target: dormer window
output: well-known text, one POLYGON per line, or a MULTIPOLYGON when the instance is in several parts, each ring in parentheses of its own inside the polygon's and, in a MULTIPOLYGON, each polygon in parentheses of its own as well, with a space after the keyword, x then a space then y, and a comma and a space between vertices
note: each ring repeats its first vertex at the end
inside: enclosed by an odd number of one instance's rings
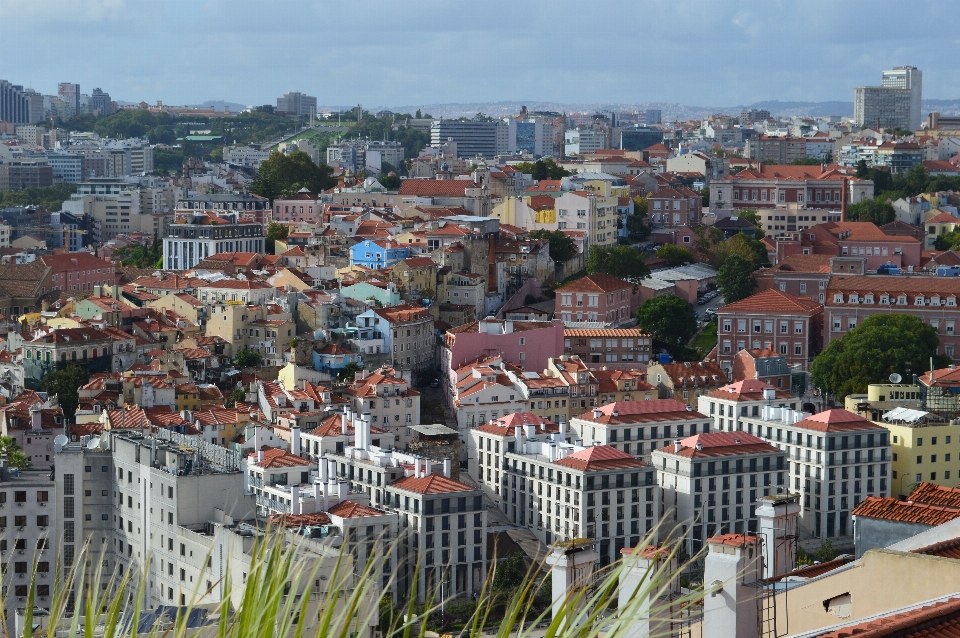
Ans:
POLYGON ((931 300, 930 305, 935 306, 939 306, 941 305, 940 298, 939 296, 935 296, 931 298, 931 300))
POLYGON ((906 295, 900 295, 897 300, 897 305, 906 305, 907 303, 907 299, 906 295))
POLYGON ((923 306, 924 304, 924 297, 922 296, 917 296, 915 299, 915 305, 919 306, 923 306))
POLYGON ((874 302, 874 296, 871 294, 869 294, 864 297, 863 302, 863 303, 868 304, 873 304, 874 302))
POLYGON ((955 307, 956 305, 956 298, 954 297, 948 297, 946 300, 946 306, 951 307, 955 307))
POLYGON ((834 303, 843 303, 843 294, 841 293, 836 293, 834 297, 834 303))
POLYGON ((889 297, 886 295, 881 295, 880 300, 880 304, 884 305, 888 305, 889 303, 889 297))
POLYGON ((858 303, 858 295, 854 293, 849 295, 849 303, 855 304, 858 303))

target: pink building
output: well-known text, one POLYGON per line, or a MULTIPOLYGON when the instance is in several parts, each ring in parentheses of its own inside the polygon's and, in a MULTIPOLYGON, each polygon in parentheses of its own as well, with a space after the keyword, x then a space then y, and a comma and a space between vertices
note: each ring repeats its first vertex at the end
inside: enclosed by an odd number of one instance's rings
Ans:
POLYGON ((482 357, 497 355, 505 362, 517 364, 530 371, 542 371, 548 367, 549 359, 558 358, 564 353, 564 325, 559 322, 529 321, 503 321, 484 319, 453 328, 447 331, 440 351, 441 379, 449 399, 450 388, 455 381, 455 370, 464 364, 482 357))
POLYGON ((631 300, 633 289, 633 284, 602 273, 596 273, 576 280, 556 290, 556 298, 558 302, 556 312, 564 322, 581 322, 585 321, 618 324, 628 321, 631 316, 631 300))
POLYGON ((82 251, 72 253, 45 255, 40 258, 44 265, 50 268, 50 289, 65 291, 92 291, 95 286, 111 286, 116 283, 115 274, 115 267, 113 263, 99 258, 87 252, 82 251))
POLYGON ((308 223, 317 223, 321 221, 323 210, 323 206, 317 194, 311 193, 304 189, 289 198, 274 200, 272 219, 274 222, 285 223, 303 222, 308 223))

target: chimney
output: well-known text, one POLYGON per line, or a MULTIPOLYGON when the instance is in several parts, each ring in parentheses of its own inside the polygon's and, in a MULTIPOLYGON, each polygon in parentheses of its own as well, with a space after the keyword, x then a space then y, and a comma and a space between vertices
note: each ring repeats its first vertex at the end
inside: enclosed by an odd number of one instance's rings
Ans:
POLYGON ((763 399, 766 401, 770 401, 774 400, 776 395, 776 390, 772 387, 768 388, 763 388, 763 399))
POLYGON ((425 464, 425 468, 423 476, 429 476, 432 472, 432 461, 429 457, 424 460, 425 464))
POLYGON ((763 572, 764 578, 770 579, 793 570, 795 566, 795 559, 798 528, 798 515, 800 511, 799 495, 789 494, 781 494, 761 497, 756 508, 756 515, 758 522, 759 535, 764 539, 763 548, 764 559, 763 572))
POLYGON ((758 638, 757 599, 759 583, 763 578, 763 561, 760 537, 738 534, 728 534, 723 536, 716 536, 708 539, 708 553, 705 560, 704 585, 705 592, 702 626, 702 635, 712 638, 758 638))
POLYGON ((679 439, 675 439, 674 442, 674 453, 678 453, 681 451, 682 447, 681 442, 679 439))
POLYGON ((847 221, 847 207, 848 193, 847 195, 848 187, 848 179, 845 175, 842 180, 841 200, 840 221, 843 222, 847 221))
POLYGON ((301 450, 301 429, 298 424, 294 424, 291 429, 291 453, 297 456, 300 456, 301 450))
POLYGON ((522 442, 523 429, 521 425, 514 426, 515 434, 515 448, 519 453, 522 442))
POLYGON ((324 484, 328 482, 328 462, 326 457, 321 457, 319 461, 318 467, 319 481, 324 484))
POLYGON ((264 453, 263 449, 259 449, 257 453, 257 461, 258 463, 263 462, 264 458, 264 453))
POLYGON ((448 478, 452 478, 452 462, 450 458, 445 458, 443 461, 443 474, 448 478))
POLYGON ((30 408, 31 424, 31 430, 35 432, 41 430, 42 420, 42 414, 41 410, 38 406, 34 406, 30 408))
POLYGON ((328 462, 328 481, 335 484, 337 475, 337 461, 331 458, 328 462))
POLYGON ((574 628, 566 624, 577 618, 581 612, 571 607, 579 602, 580 606, 586 605, 591 597, 586 590, 593 580, 594 563, 600 560, 592 542, 581 541, 577 543, 571 542, 555 545, 552 551, 546 558, 546 563, 550 567, 552 584, 552 618, 557 619, 563 617, 565 621, 558 630, 558 635, 564 635, 574 628))
POLYGON ((593 411, 593 418, 595 419, 599 419, 602 413, 600 409, 596 407, 593 411))
POLYGON ((299 495, 299 485, 290 485, 291 503, 291 514, 296 515, 301 513, 301 507, 299 495))
POLYGON ((414 478, 420 478, 421 476, 420 463, 421 465, 420 459, 415 459, 414 462, 414 478))
POLYGON ((645 547, 621 549, 623 567, 619 577, 618 600, 618 613, 621 618, 627 617, 631 619, 629 629, 624 635, 628 638, 670 635, 673 621, 681 615, 677 600, 680 596, 680 579, 679 554, 651 544, 645 547), (674 575, 667 584, 659 582, 664 575, 674 575))

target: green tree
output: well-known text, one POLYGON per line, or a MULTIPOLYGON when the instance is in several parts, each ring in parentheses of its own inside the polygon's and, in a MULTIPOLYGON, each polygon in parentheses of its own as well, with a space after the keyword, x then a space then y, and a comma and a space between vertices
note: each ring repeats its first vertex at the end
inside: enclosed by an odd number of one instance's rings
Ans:
POLYGON ((283 240, 287 238, 289 233, 289 227, 285 225, 275 222, 270 222, 268 226, 267 233, 265 237, 265 249, 268 254, 274 254, 277 240, 283 240))
POLYGON ((688 264, 696 263, 696 259, 694 253, 689 249, 685 247, 672 244, 664 244, 656 252, 656 257, 667 259, 668 265, 672 267, 688 264))
POLYGON ((960 249, 960 231, 951 231, 940 235, 935 240, 934 247, 938 250, 956 250, 960 249))
POLYGON ((129 244, 118 249, 112 254, 111 260, 125 266, 130 266, 138 268, 162 268, 163 256, 162 244, 156 235, 151 245, 145 246, 141 244, 129 244))
POLYGON ((523 173, 531 175, 532 179, 538 181, 547 179, 558 180, 571 174, 571 172, 556 164, 552 157, 531 162, 522 162, 517 164, 515 168, 523 173))
POLYGON ((340 381, 351 382, 354 380, 356 373, 361 371, 362 367, 358 364, 353 362, 347 364, 337 372, 337 377, 340 381))
POLYGON ((244 401, 246 396, 245 390, 238 388, 231 393, 225 400, 225 407, 230 408, 235 408, 237 401, 244 401))
POLYGON ((936 354, 939 343, 936 330, 916 316, 905 314, 881 314, 868 317, 841 338, 833 341, 814 360, 811 366, 811 374, 814 385, 838 397, 844 397, 850 394, 866 392, 868 384, 887 382, 890 373, 899 373, 904 379, 908 379, 927 370, 929 360, 933 356, 935 368, 949 365, 949 358, 936 354))
POLYGON ((637 196, 633 197, 634 209, 634 214, 644 218, 648 215, 648 202, 647 198, 637 196))
POLYGON ((762 222, 760 214, 758 210, 754 208, 745 208, 737 211, 737 217, 748 221, 759 228, 762 226, 762 222))
POLYGON ((739 255, 734 254, 727 257, 717 274, 717 284, 723 288, 724 299, 726 303, 732 303, 752 295, 757 286, 756 278, 753 273, 754 267, 752 262, 739 255))
POLYGON ((0 436, 0 453, 7 455, 7 463, 9 467, 21 470, 28 469, 32 464, 30 460, 21 449, 16 439, 10 436, 0 436))
POLYGON ((637 309, 636 316, 637 325, 644 331, 652 335, 655 340, 673 354, 684 349, 697 330, 696 312, 693 306, 681 298, 671 294, 655 296, 646 301, 637 309))
POLYGON ((73 420, 79 403, 78 389, 89 381, 89 373, 78 365, 72 364, 62 369, 53 371, 45 376, 40 382, 40 390, 52 395, 57 395, 59 404, 63 411, 65 418, 73 420))
POLYGON ((262 364, 262 356, 258 351, 244 347, 238 350, 233 361, 235 367, 242 369, 260 367, 262 364))
POLYGON ((709 187, 703 187, 700 192, 702 205, 704 208, 709 207, 710 203, 710 191, 709 187))
POLYGON ((41 207, 46 210, 52 212, 60 211, 64 201, 69 200, 71 195, 77 191, 77 184, 60 184, 46 187, 29 187, 22 190, 8 190, 0 191, 0 208, 33 205, 41 207))
POLYGON ((392 190, 399 190, 402 184, 400 177, 393 173, 388 173, 390 174, 382 175, 377 179, 385 189, 392 190))
POLYGON ((551 258, 557 263, 563 263, 575 257, 579 252, 575 242, 568 236, 561 231, 549 231, 541 228, 530 233, 531 239, 544 239, 549 241, 549 253, 551 258))
POLYGON ((600 273, 605 273, 618 278, 634 282, 649 276, 649 270, 645 263, 644 255, 634 247, 628 246, 620 246, 606 247, 590 246, 587 263, 587 270, 589 274, 600 273))
POLYGON ((872 222, 877 225, 882 225, 893 221, 896 217, 896 213, 891 203, 884 198, 881 199, 876 198, 872 199, 867 199, 855 204, 849 205, 847 209, 847 217, 849 221, 872 222))
POLYGON ((304 188, 316 194, 335 185, 336 181, 332 176, 332 168, 325 164, 315 165, 309 155, 301 151, 294 151, 288 155, 275 151, 260 167, 257 175, 250 187, 251 192, 271 200, 283 196, 290 196, 304 188))

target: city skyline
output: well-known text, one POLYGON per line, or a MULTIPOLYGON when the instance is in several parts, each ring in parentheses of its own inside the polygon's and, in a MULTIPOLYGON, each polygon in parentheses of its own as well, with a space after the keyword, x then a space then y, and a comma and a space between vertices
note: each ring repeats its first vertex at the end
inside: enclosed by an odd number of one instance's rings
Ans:
POLYGON ((879 69, 912 64, 924 70, 924 98, 952 100, 951 89, 960 83, 960 72, 947 63, 960 40, 936 47, 912 46, 902 35, 949 18, 949 8, 931 3, 920 9, 887 3, 872 3, 868 13, 862 3, 784 2, 774 11, 758 3, 625 3, 609 7, 618 24, 637 25, 618 40, 601 19, 593 30, 578 17, 578 5, 486 3, 470 16, 441 2, 423 2, 371 11, 343 5, 335 9, 296 1, 268 9, 249 2, 241 13, 216 0, 198 6, 173 1, 149 6, 118 0, 65 3, 56 11, 19 0, 0 0, 0 11, 20 26, 8 35, 10 81, 50 94, 60 82, 79 82, 85 93, 99 86, 119 100, 191 104, 218 99, 250 105, 274 103, 276 97, 292 90, 318 96, 318 105, 361 103, 376 106, 508 100, 629 103, 664 102, 691 105, 744 105, 763 100, 852 102, 854 88, 872 83, 879 69), (40 49, 29 44, 52 28, 61 30, 63 47, 40 49), (84 56, 62 56, 62 50, 80 46, 84 56))

